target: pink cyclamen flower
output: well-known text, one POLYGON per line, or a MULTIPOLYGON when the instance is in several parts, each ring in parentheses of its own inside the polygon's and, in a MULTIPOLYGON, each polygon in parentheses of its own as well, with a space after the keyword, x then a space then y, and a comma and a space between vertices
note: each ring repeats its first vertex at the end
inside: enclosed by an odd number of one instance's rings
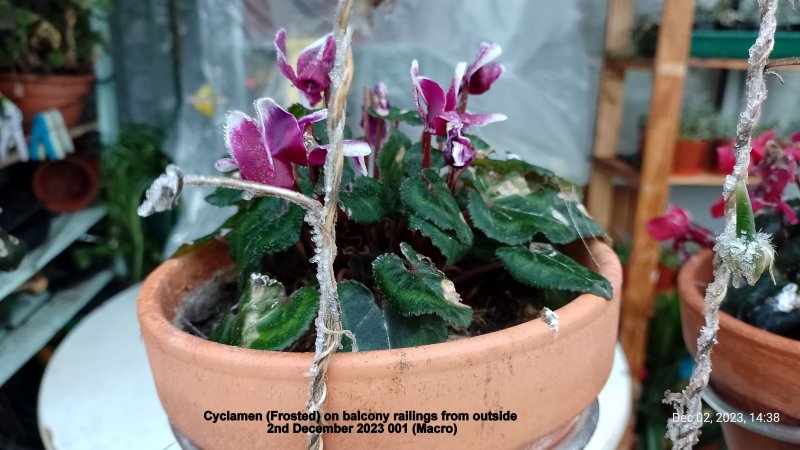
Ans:
MULTIPOLYGON (((764 158, 766 151, 767 142, 773 141, 777 133, 777 129, 773 128, 752 139, 750 156, 752 164, 756 164, 764 158)), ((728 174, 732 173, 736 161, 735 156, 735 145, 732 143, 727 145, 717 147, 718 165, 722 172, 728 174)))
POLYGON ((322 94, 330 87, 331 81, 329 74, 334 65, 336 46, 335 39, 332 33, 322 37, 301 51, 297 61, 297 72, 295 73, 286 56, 286 30, 282 28, 277 31, 274 43, 276 48, 279 68, 282 74, 289 79, 296 88, 300 90, 310 106, 316 105, 322 98, 322 94))
POLYGON ((364 101, 362 108, 362 112, 361 125, 365 133, 365 140, 374 150, 378 150, 386 141, 388 137, 387 126, 386 120, 374 116, 370 114, 370 109, 381 116, 389 115, 390 107, 388 100, 388 87, 383 83, 378 83, 373 89, 365 88, 364 101))
POLYGON ((507 119, 504 114, 479 114, 459 113, 456 109, 460 86, 466 70, 466 63, 462 62, 457 65, 447 94, 439 84, 429 78, 419 75, 418 61, 413 59, 410 73, 412 79, 414 100, 427 133, 447 137, 446 152, 445 156, 449 164, 461 167, 468 164, 474 157, 474 151, 471 146, 469 139, 462 135, 462 131, 469 126, 481 126, 507 119))
MULTIPOLYGON (((284 109, 270 98, 261 98, 254 103, 258 118, 253 118, 240 111, 232 111, 228 113, 225 129, 225 141, 230 158, 222 158, 216 162, 215 169, 225 172, 238 168, 242 179, 285 188, 293 188, 296 184, 291 164, 307 165, 324 163, 327 146, 319 146, 310 134, 306 134, 306 126, 327 118, 327 109, 321 109, 299 119, 284 109)), ((369 145, 359 141, 344 141, 344 155, 359 159, 361 171, 365 172, 363 157, 370 153, 369 145)))
POLYGON ((478 95, 488 91, 492 84, 503 74, 505 67, 501 64, 492 62, 501 55, 502 51, 500 46, 494 43, 482 42, 473 62, 467 68, 462 83, 461 89, 466 89, 469 94, 474 95, 478 95))
POLYGON ((677 251, 682 259, 688 259, 689 253, 686 248, 686 244, 691 242, 701 247, 710 248, 714 247, 714 238, 712 233, 705 228, 693 223, 690 214, 684 209, 674 205, 670 205, 667 210, 665 215, 651 219, 646 225, 646 229, 649 235, 654 239, 660 241, 672 240, 672 248, 677 251))

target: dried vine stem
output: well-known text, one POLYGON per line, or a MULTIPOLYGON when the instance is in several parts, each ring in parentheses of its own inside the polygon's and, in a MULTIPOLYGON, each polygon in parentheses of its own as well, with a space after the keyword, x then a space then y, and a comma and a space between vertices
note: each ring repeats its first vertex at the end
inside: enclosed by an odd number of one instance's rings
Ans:
MULTIPOLYGON (((330 149, 327 155, 324 174, 325 200, 318 217, 312 217, 308 222, 312 224, 314 241, 317 252, 317 276, 320 287, 320 299, 318 315, 315 321, 316 331, 315 353, 310 372, 312 379, 310 385, 309 411, 318 411, 318 425, 322 422, 323 408, 327 392, 325 379, 327 371, 329 356, 339 348, 342 334, 342 328, 336 281, 333 265, 337 252, 335 233, 335 227, 338 210, 339 190, 344 162, 343 147, 343 136, 346 100, 352 78, 353 66, 350 44, 351 35, 348 25, 353 0, 339 0, 337 9, 338 19, 335 29, 336 47, 335 65, 330 74, 331 80, 331 93, 329 102, 328 133, 330 140, 330 149)), ((312 449, 323 449, 323 442, 321 433, 309 433, 307 448, 312 449)))
POLYGON ((704 301, 705 324, 701 329, 697 342, 696 364, 687 386, 679 393, 666 392, 664 402, 674 405, 678 420, 669 419, 667 435, 673 442, 673 449, 688 449, 697 443, 702 420, 679 420, 700 417, 702 405, 701 393, 708 383, 711 371, 711 352, 716 340, 719 327, 719 307, 725 297, 732 274, 731 261, 725 261, 719 256, 721 252, 736 253, 725 247, 732 243, 726 238, 736 235, 736 185, 747 181, 750 156, 752 133, 760 117, 762 104, 768 95, 764 77, 769 55, 774 45, 777 0, 759 0, 761 19, 759 34, 749 53, 746 87, 746 106, 740 117, 736 132, 735 147, 736 163, 732 174, 727 176, 723 188, 723 195, 725 199, 725 230, 717 239, 713 271, 714 280, 707 288, 704 301))
POLYGON ((280 197, 298 205, 309 211, 318 213, 322 209, 322 205, 318 201, 299 192, 265 184, 233 178, 225 177, 215 177, 199 175, 185 175, 182 179, 184 185, 221 187, 240 190, 251 193, 256 196, 267 196, 280 197))

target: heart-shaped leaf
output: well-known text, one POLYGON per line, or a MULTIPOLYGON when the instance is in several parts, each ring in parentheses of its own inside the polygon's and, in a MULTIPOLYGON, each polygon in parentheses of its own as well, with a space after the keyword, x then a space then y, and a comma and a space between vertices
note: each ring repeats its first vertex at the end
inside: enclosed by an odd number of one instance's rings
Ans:
POLYGON ((432 243, 436 246, 447 259, 447 265, 450 266, 456 263, 464 257, 470 249, 470 246, 459 241, 452 231, 445 231, 433 224, 415 215, 411 214, 408 218, 408 228, 419 231, 422 235, 430 239, 432 243))
POLYGON ((447 329, 447 323, 440 316, 433 314, 426 314, 410 317, 406 317, 396 311, 396 307, 387 302, 384 306, 385 321, 388 332, 390 344, 390 349, 415 347, 445 342, 448 336, 447 329))
MULTIPOLYGON (((378 306, 371 291, 364 285, 356 281, 349 280, 338 283, 337 288, 341 309, 342 325, 344 329, 349 330, 355 335, 359 351, 380 350, 390 348, 389 335, 383 311, 378 306)), ((345 336, 342 340, 343 351, 351 351, 352 344, 349 338, 345 336)))
POLYGON ((583 266, 554 248, 548 244, 533 243, 529 248, 519 246, 498 248, 496 254, 507 271, 518 281, 533 287, 550 288, 580 292, 589 292, 608 299, 612 299, 612 287, 607 279, 583 266))
POLYGON ((282 350, 290 346, 307 331, 316 313, 319 300, 319 292, 313 287, 304 287, 297 290, 288 299, 283 284, 264 276, 254 274, 249 285, 244 291, 238 304, 223 318, 209 338, 214 341, 231 345, 262 350, 282 350))
MULTIPOLYGON (((403 156, 403 161, 406 175, 409 177, 415 178, 419 177, 422 170, 422 161, 423 157, 422 152, 422 146, 420 142, 417 142, 409 147, 403 156)), ((442 167, 444 164, 442 152, 432 149, 430 167, 442 167)))
POLYGON ((423 174, 424 179, 414 177, 406 179, 401 186, 401 197, 406 206, 418 216, 431 222, 441 229, 455 231, 458 240, 467 245, 471 244, 473 237, 472 230, 466 222, 455 199, 444 181, 432 170, 426 170, 423 174))
POLYGON ((435 314, 451 324, 464 328, 468 327, 472 319, 472 309, 462 303, 453 283, 426 257, 419 254, 407 243, 401 243, 400 247, 405 259, 393 254, 383 254, 373 261, 373 272, 376 283, 384 297, 398 313, 406 317, 428 314, 435 314))
POLYGON ((340 205, 343 211, 353 220, 360 223, 373 223, 379 221, 385 212, 383 205, 381 184, 376 180, 372 178, 362 176, 355 179, 351 191, 344 190, 340 191, 340 205))

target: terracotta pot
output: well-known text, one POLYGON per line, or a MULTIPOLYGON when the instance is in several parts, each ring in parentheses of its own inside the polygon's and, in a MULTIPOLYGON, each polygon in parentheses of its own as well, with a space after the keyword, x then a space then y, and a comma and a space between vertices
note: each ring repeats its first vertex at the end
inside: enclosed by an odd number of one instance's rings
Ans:
POLYGON ((677 140, 675 144, 672 173, 683 175, 692 175, 704 172, 708 170, 709 162, 709 141, 677 140))
MULTIPOLYGON (((458 423, 457 435, 432 434, 415 436, 411 431, 414 422, 408 422, 408 433, 350 434, 325 434, 325 449, 388 448, 458 448, 462 449, 519 448, 536 442, 544 448, 568 433, 577 415, 591 404, 606 381, 613 362, 620 304, 621 270, 618 258, 607 244, 593 243, 590 248, 600 265, 599 272, 611 281, 614 293, 612 302, 586 293, 557 311, 562 328, 555 335, 542 320, 536 320, 486 335, 420 347, 333 355, 329 364, 327 412, 373 411, 391 413, 410 411, 439 413, 443 410, 470 413, 470 421, 458 423), (472 413, 502 410, 516 413, 517 421, 473 422, 472 413)), ((192 336, 172 325, 175 312, 189 293, 201 286, 215 274, 230 268, 230 261, 222 244, 213 244, 198 251, 163 263, 145 280, 138 299, 138 312, 142 334, 160 399, 173 425, 198 446, 207 450, 251 448, 304 448, 307 437, 302 433, 266 434, 266 422, 211 422, 204 419, 204 411, 262 412, 273 410, 288 412, 304 411, 307 400, 311 354, 264 351, 230 347, 192 336)), ((343 426, 354 422, 333 421, 343 426)))
POLYGON ((61 213, 78 211, 86 208, 93 202, 97 195, 99 187, 98 168, 96 163, 82 157, 74 155, 70 155, 62 160, 42 162, 37 167, 32 177, 33 189, 36 198, 44 204, 45 208, 52 212, 61 213))
POLYGON ((665 292, 669 292, 674 290, 676 284, 677 276, 677 269, 673 267, 663 266, 665 265, 659 265, 658 270, 658 280, 656 283, 656 290, 658 293, 665 292))
POLYGON ((18 106, 23 114, 25 129, 29 133, 33 118, 38 113, 53 108, 59 109, 68 128, 76 125, 84 109, 84 98, 91 88, 94 80, 94 74, 70 75, 40 75, 28 74, 0 73, 0 92, 18 106))
MULTIPOLYGON (((780 424, 800 425, 800 342, 762 330, 721 311, 718 343, 713 349, 711 384, 716 393, 725 401, 734 407, 748 413, 780 413, 780 424)), ((712 279, 712 265, 713 253, 708 250, 696 255, 685 264, 679 274, 678 281, 681 303, 681 314, 684 342, 691 353, 696 354, 696 341, 704 321, 702 312, 705 287, 712 279)), ((799 445, 777 441, 753 432, 734 424, 722 422, 722 426, 728 448, 732 450, 761 448, 778 449, 796 449, 799 445)))

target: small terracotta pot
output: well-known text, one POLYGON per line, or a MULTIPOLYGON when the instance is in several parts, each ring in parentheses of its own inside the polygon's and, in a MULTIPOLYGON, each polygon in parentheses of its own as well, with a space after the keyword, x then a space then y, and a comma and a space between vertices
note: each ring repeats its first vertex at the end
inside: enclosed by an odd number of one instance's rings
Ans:
POLYGON ((61 113, 67 127, 72 127, 76 125, 84 109, 84 98, 91 88, 94 80, 94 74, 70 75, 44 75, 5 73, 0 73, 0 92, 18 106, 22 112, 26 132, 30 131, 33 118, 37 113, 56 107, 61 113))
MULTIPOLYGON (((325 449, 402 448, 517 449, 533 443, 547 449, 569 432, 577 415, 592 403, 605 383, 612 366, 620 306, 621 268, 617 257, 609 246, 595 241, 590 247, 600 266, 598 271, 611 281, 615 298, 610 301, 585 293, 557 311, 560 317, 560 330, 554 334, 541 319, 481 336, 413 348, 333 354, 328 368, 326 412, 374 411, 393 414, 412 410, 420 412, 468 412, 471 420, 458 423, 457 435, 411 433, 414 422, 408 422, 408 433, 348 434, 325 434, 325 449), (490 411, 514 411, 517 421, 473 421, 472 414, 490 411)), ((160 400, 173 425, 201 448, 208 450, 254 448, 305 448, 306 437, 304 433, 266 434, 266 422, 211 422, 203 418, 205 411, 264 412, 271 410, 294 412, 305 410, 310 379, 306 376, 313 354, 253 350, 227 346, 195 337, 175 327, 172 322, 175 312, 186 296, 222 270, 230 270, 230 261, 222 244, 214 244, 162 264, 144 282, 138 299, 138 313, 144 341, 160 400)), ((341 425, 354 424, 340 420, 332 422, 341 425)))
POLYGON ((37 167, 32 178, 33 190, 36 198, 44 204, 45 208, 52 212, 59 213, 73 212, 87 208, 96 198, 99 187, 98 167, 96 163, 80 156, 70 155, 62 160, 42 162, 37 167))
MULTIPOLYGON (((712 351, 711 385, 718 395, 734 407, 748 413, 780 413, 780 424, 800 425, 800 342, 758 328, 741 321, 726 313, 720 311, 720 329, 718 333, 718 343, 712 351)), ((684 265, 679 274, 678 281, 681 303, 681 315, 684 342, 692 354, 696 354, 696 342, 700 328, 704 324, 703 305, 705 287, 712 279, 712 266, 713 252, 707 250, 697 254, 684 265)), ((728 448, 732 450, 761 448, 778 449, 796 449, 799 445, 778 441, 761 435, 734 424, 722 422, 722 426, 728 448)))
POLYGON ((692 175, 702 173, 708 170, 709 162, 709 142, 704 140, 700 141, 684 140, 677 140, 675 144, 672 173, 683 175, 692 175))

